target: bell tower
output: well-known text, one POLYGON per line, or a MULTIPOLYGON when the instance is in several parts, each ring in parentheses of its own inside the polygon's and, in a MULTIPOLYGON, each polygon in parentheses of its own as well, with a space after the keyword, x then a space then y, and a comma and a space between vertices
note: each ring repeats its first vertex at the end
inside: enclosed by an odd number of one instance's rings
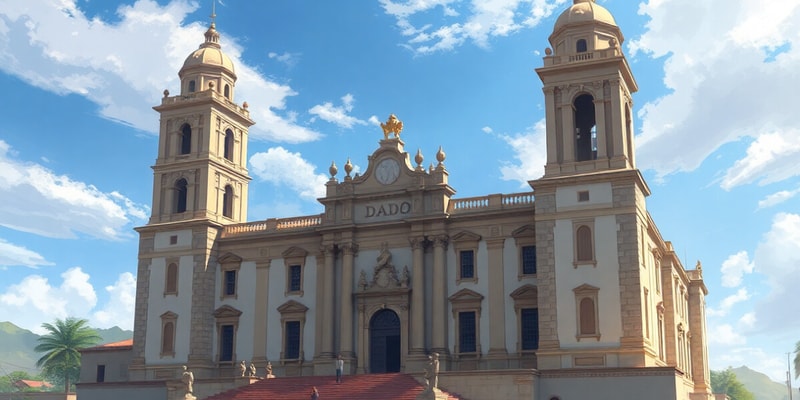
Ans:
POLYGON ((639 90, 620 47, 625 39, 610 13, 592 0, 574 0, 574 4, 558 18, 549 39, 551 47, 547 48, 543 67, 536 69, 544 85, 547 128, 547 160, 545 177, 560 176, 578 173, 635 168, 634 156, 631 94, 639 90))
POLYGON ((181 81, 180 95, 170 97, 166 90, 161 105, 154 107, 161 115, 158 156, 154 170, 153 208, 150 224, 199 219, 209 220, 221 224, 246 222, 247 216, 247 198, 249 177, 246 166, 248 128, 255 123, 250 119, 247 102, 240 106, 234 102, 236 75, 232 61, 221 49, 219 42, 220 37, 213 22, 205 34, 205 42, 187 58, 179 73, 181 81))
POLYGON ((221 275, 217 239, 224 225, 246 222, 249 175, 246 168, 248 135, 248 128, 255 123, 250 119, 247 102, 240 105, 235 102, 235 83, 237 78, 232 60, 221 50, 220 37, 212 18, 203 43, 187 57, 180 71, 180 93, 172 96, 166 89, 160 105, 153 107, 160 115, 158 154, 154 167, 152 213, 148 224, 137 229, 140 235, 133 355, 130 371, 132 379, 159 379, 158 371, 188 365, 198 377, 215 376, 218 336, 215 330, 215 300, 221 295, 221 275))
POLYGON ((657 357, 657 341, 650 327, 657 312, 652 293, 656 293, 652 270, 646 270, 649 248, 647 233, 651 225, 645 202, 650 191, 635 164, 632 119, 632 93, 637 92, 637 85, 621 48, 624 38, 611 13, 593 0, 573 0, 573 4, 558 17, 545 52, 544 65, 536 70, 542 81, 546 104, 546 126, 547 160, 544 177, 530 182, 535 191, 536 229, 540 331, 539 369, 552 369, 591 367, 621 368, 664 365, 657 357))

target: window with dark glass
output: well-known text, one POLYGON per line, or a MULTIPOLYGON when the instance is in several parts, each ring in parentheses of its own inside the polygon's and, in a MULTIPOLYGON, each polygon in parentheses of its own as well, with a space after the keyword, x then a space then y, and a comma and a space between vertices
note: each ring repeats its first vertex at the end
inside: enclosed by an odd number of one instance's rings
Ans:
POLYGON ((290 265, 290 271, 289 292, 296 292, 301 290, 302 270, 300 265, 290 265))
POLYGON ((284 355, 286 359, 299 359, 300 355, 300 321, 287 321, 285 326, 286 332, 286 347, 284 350, 284 355))
POLYGON ((575 130, 575 148, 577 161, 587 161, 597 159, 597 143, 596 122, 594 98, 588 94, 584 94, 577 97, 573 103, 575 130))
POLYGON ((100 383, 104 382, 105 372, 105 365, 97 365, 96 374, 96 382, 100 383))
POLYGON ((220 357, 219 361, 233 361, 234 347, 234 325, 222 325, 220 328, 220 357))
POLYGON ((224 145, 224 150, 223 152, 224 158, 230 161, 233 161, 234 133, 229 129, 225 132, 224 145))
POLYGON ((228 296, 232 296, 236 294, 236 270, 229 270, 224 272, 224 295, 228 296))
POLYGON ((224 97, 230 100, 230 87, 227 83, 224 87, 224 97))
POLYGON ((191 92, 195 92, 196 88, 196 84, 194 80, 190 80, 192 81, 189 81, 188 90, 191 94, 191 92))
POLYGON ((474 250, 465 250, 460 252, 460 279, 470 279, 474 278, 474 250))
POLYGON ((522 256, 523 274, 528 275, 537 274, 536 266, 536 246, 522 246, 522 256))
POLYGON ((188 184, 185 179, 179 179, 175 185, 175 213, 184 213, 187 209, 187 198, 188 192, 187 188, 188 184))
POLYGON ((585 52, 588 50, 587 47, 587 41, 584 39, 579 39, 576 43, 576 52, 580 53, 585 52))
POLYGON ((533 350, 538 349, 539 335, 539 329, 538 308, 527 308, 525 309, 521 309, 520 321, 521 325, 521 350, 533 350))
POLYGON ((189 154, 191 151, 191 139, 192 133, 191 128, 188 124, 184 124, 181 129, 180 144, 180 154, 189 154))
POLYGON ((468 312, 459 312, 458 316, 459 318, 459 351, 463 353, 477 352, 476 333, 476 315, 474 311, 470 311, 468 312))

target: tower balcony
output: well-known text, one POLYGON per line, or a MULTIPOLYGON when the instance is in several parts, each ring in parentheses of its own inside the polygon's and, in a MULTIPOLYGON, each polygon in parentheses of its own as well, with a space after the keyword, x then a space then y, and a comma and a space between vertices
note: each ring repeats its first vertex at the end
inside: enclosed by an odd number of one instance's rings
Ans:
POLYGON ((193 103, 199 103, 208 102, 209 100, 214 101, 239 114, 249 119, 250 115, 246 103, 241 106, 231 101, 223 95, 212 89, 202 91, 194 92, 187 95, 168 96, 169 92, 165 91, 165 95, 162 99, 161 105, 155 108, 160 108, 180 106, 189 106, 193 103))
POLYGON ((618 46, 589 52, 585 52, 561 55, 548 55, 544 57, 544 67, 587 62, 618 57, 624 56, 619 46, 618 46))

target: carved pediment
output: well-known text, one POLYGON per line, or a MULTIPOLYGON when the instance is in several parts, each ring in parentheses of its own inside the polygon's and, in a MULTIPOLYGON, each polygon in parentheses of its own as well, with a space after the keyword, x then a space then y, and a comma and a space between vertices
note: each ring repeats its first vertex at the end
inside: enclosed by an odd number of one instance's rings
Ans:
POLYGON ((302 304, 294 300, 290 300, 278 307, 277 309, 281 314, 296 313, 305 313, 309 308, 302 304))
POLYGON ((530 284, 525 285, 520 287, 511 293, 510 296, 515 300, 534 299, 538 299, 538 288, 530 284))
POLYGON ((526 238, 531 237, 535 237, 535 230, 534 226, 530 225, 526 225, 517 229, 512 232, 512 237, 516 238, 520 238, 524 237, 526 238))
POLYGON ((213 314, 215 318, 224 318, 239 317, 242 313, 242 311, 228 305, 224 305, 215 310, 213 314))
POLYGON ((243 260, 242 258, 235 254, 230 252, 228 252, 217 259, 218 264, 222 265, 225 264, 240 264, 243 260))
POLYGON ((173 319, 177 319, 178 317, 179 316, 175 313, 171 311, 168 311, 162 314, 161 314, 160 318, 166 320, 173 319))
POLYGON ((589 292, 595 292, 599 291, 599 288, 588 284, 583 284, 573 289, 574 293, 589 292))
POLYGON ((481 240, 481 236, 477 234, 467 231, 462 231, 452 236, 451 239, 452 242, 477 242, 481 240))
POLYGON ((293 246, 285 250, 282 254, 283 258, 304 257, 308 256, 308 252, 304 249, 294 246, 293 246))
POLYGON ((483 300, 484 296, 472 290, 468 289, 463 289, 449 297, 449 301, 454 303, 459 302, 475 302, 475 301, 479 302, 483 300))

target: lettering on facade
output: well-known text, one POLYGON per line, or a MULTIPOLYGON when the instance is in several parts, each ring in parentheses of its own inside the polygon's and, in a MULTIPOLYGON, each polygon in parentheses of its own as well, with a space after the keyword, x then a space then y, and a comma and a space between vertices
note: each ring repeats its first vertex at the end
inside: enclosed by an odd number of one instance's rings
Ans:
POLYGON ((407 201, 396 203, 388 203, 373 205, 369 205, 365 206, 365 216, 367 219, 372 218, 394 216, 410 214, 412 209, 411 203, 407 201))

